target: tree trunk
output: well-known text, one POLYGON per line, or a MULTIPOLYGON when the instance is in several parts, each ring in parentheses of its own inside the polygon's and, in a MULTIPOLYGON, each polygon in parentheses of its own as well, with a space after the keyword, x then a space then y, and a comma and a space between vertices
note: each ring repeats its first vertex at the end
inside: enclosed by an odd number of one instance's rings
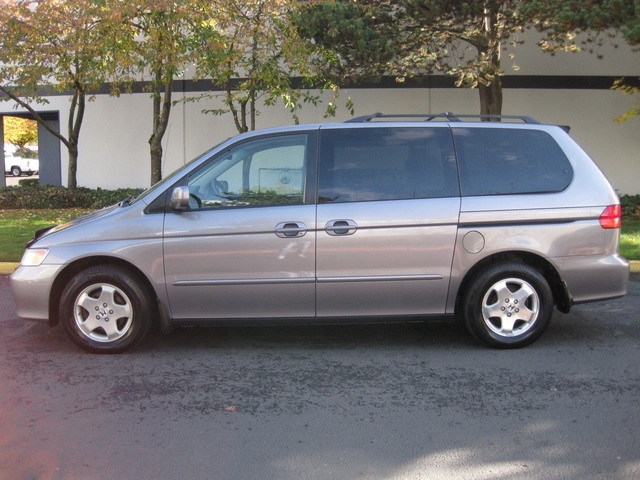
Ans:
POLYGON ((71 143, 68 147, 68 154, 69 160, 68 167, 68 175, 67 180, 69 190, 75 190, 77 187, 77 174, 78 152, 77 143, 71 143))
POLYGON ((481 43, 475 45, 478 51, 478 59, 489 60, 488 64, 479 74, 478 85, 480 101, 480 111, 481 115, 502 115, 503 96, 501 77, 502 73, 501 68, 501 53, 502 35, 503 31, 501 24, 498 20, 500 7, 499 5, 493 5, 489 2, 485 2, 483 25, 484 39, 481 43))
POLYGON ((162 82, 161 72, 156 72, 156 80, 153 87, 153 129, 151 137, 149 138, 150 150, 151 172, 150 180, 152 185, 158 183, 162 178, 162 159, 163 153, 162 140, 167 128, 171 109, 172 81, 162 82))
POLYGON ((478 85, 480 102, 480 113, 483 115, 501 115, 502 111, 503 95, 501 77, 497 75, 495 75, 488 86, 481 83, 478 85))
POLYGON ((67 146, 69 158, 68 173, 67 183, 69 189, 74 190, 77 188, 78 145, 80 132, 83 120, 85 108, 85 93, 81 86, 77 84, 76 90, 72 98, 68 123, 68 142, 67 146))
POLYGON ((250 113, 251 131, 254 131, 256 128, 256 92, 252 90, 250 98, 250 113))
POLYGON ((159 182, 162 178, 162 159, 163 151, 161 143, 161 137, 153 134, 149 142, 150 144, 150 162, 151 167, 150 176, 150 184, 153 185, 159 182))

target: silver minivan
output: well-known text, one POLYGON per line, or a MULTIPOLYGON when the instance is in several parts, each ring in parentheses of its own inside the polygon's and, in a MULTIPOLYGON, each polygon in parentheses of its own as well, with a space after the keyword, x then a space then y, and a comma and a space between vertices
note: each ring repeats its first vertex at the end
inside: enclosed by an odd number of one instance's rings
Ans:
POLYGON ((499 122, 480 122, 449 114, 397 119, 375 114, 344 123, 284 127, 241 134, 208 151, 139 196, 35 235, 10 281, 20 317, 62 325, 73 343, 90 352, 120 353, 138 344, 155 324, 165 332, 178 325, 229 324, 264 324, 268 322, 410 321, 447 316, 461 318, 475 337, 494 348, 520 348, 539 338, 549 323, 554 308, 567 313, 573 304, 617 298, 626 293, 630 264, 617 253, 622 213, 617 195, 599 169, 562 127, 540 124, 529 117, 501 118, 499 122))

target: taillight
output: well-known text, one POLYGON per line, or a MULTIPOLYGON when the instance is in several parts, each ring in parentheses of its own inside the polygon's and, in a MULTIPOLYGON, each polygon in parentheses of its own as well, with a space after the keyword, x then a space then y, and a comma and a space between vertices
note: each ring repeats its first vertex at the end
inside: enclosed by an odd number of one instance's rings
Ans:
POLYGON ((607 206, 599 218, 600 225, 604 229, 616 229, 621 228, 622 220, 621 221, 622 214, 622 210, 621 205, 611 205, 607 206))

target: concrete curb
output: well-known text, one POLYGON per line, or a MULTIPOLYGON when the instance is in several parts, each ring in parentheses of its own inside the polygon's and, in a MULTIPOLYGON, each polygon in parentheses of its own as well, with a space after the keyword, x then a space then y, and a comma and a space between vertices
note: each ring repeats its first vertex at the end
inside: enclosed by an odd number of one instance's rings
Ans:
MULTIPOLYGON (((0 262, 0 274, 9 275, 21 264, 17 263, 4 263, 0 262)), ((636 273, 640 273, 640 261, 630 261, 630 271, 636 273)))
POLYGON ((19 263, 0 262, 0 274, 7 275, 12 274, 15 270, 21 264, 19 263))

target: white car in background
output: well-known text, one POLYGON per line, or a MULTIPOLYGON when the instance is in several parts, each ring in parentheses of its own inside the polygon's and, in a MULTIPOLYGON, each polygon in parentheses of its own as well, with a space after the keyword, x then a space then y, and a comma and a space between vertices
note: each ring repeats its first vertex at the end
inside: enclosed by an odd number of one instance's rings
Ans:
POLYGON ((39 160, 19 157, 10 152, 5 152, 4 156, 5 170, 5 174, 10 174, 16 177, 23 175, 21 174, 33 175, 39 171, 39 160))

